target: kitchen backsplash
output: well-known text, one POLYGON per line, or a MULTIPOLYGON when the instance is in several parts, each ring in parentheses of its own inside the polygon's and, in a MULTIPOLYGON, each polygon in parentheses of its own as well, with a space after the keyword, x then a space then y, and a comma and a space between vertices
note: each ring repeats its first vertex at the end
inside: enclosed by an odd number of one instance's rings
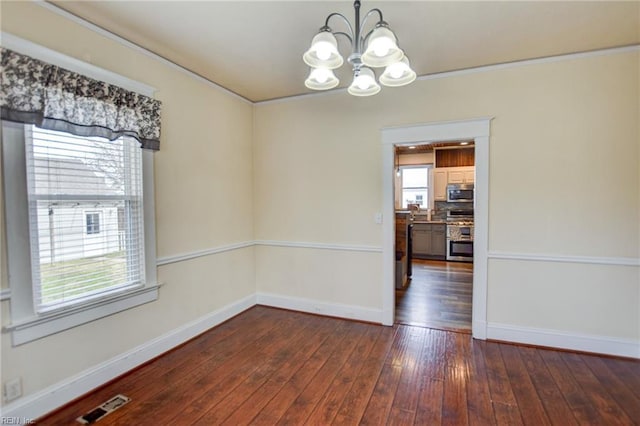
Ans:
POLYGON ((473 203, 465 202, 461 202, 457 203, 455 202, 435 201, 435 210, 439 212, 444 210, 445 214, 449 210, 473 210, 473 203))
MULTIPOLYGON (((436 201, 434 205, 435 209, 431 213, 431 220, 437 221, 441 220, 446 221, 447 219, 447 212, 450 210, 473 210, 473 203, 460 202, 460 203, 440 201, 436 201)), ((427 215, 427 209, 421 208, 417 213, 414 209, 414 213, 422 217, 427 215)), ((409 210, 406 210, 405 213, 410 214, 409 210)))
MULTIPOLYGON (((474 206, 470 203, 464 203, 466 202, 458 203, 452 202, 436 201, 434 206, 435 208, 432 212, 431 216, 431 220, 439 221, 440 220, 447 220, 447 212, 450 210, 472 210, 474 206)), ((427 209, 421 209, 420 214, 422 215, 426 215, 427 209)))

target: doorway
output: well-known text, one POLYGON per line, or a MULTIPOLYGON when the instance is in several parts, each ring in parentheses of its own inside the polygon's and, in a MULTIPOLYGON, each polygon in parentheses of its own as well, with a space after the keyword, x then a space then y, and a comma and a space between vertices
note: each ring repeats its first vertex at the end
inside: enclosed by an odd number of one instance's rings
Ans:
POLYGON ((470 333, 472 320, 473 254, 473 203, 475 167, 475 146, 472 140, 401 146, 396 146, 394 160, 396 175, 395 187, 396 255, 395 323, 470 333))
POLYGON ((423 144, 431 142, 470 139, 474 140, 476 148, 476 181, 474 214, 475 220, 474 255, 472 313, 472 334, 474 338, 486 339, 487 277, 488 217, 489 147, 490 125, 491 117, 467 120, 424 124, 404 127, 382 129, 383 169, 383 216, 390 219, 383 222, 383 249, 382 324, 393 325, 395 314, 395 246, 394 161, 395 145, 423 144))

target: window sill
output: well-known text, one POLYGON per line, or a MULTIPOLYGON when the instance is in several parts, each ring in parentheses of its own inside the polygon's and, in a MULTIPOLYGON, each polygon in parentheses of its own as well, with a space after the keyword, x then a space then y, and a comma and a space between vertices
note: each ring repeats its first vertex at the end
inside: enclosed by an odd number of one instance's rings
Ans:
POLYGON ((146 287, 111 298, 64 311, 60 311, 49 315, 34 317, 4 327, 3 331, 12 333, 12 345, 16 346, 36 340, 83 324, 147 303, 157 300, 159 285, 148 285, 146 287))

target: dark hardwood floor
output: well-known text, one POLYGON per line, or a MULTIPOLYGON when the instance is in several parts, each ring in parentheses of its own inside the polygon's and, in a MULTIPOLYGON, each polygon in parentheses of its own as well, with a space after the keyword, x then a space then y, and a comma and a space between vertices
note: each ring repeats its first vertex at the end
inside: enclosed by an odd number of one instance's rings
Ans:
POLYGON ((468 334, 402 325, 388 327, 257 306, 41 420, 39 424, 70 425, 80 416, 118 393, 131 397, 131 402, 100 420, 99 425, 270 425, 385 424, 427 425, 438 424, 461 425, 575 424, 630 425, 640 423, 640 362, 473 340, 468 334))
POLYGON ((469 263, 426 260, 414 259, 413 264, 411 281, 406 289, 396 291, 396 306, 395 321, 400 324, 420 326, 448 330, 465 332, 469 333, 471 329, 473 270, 473 264, 469 263))

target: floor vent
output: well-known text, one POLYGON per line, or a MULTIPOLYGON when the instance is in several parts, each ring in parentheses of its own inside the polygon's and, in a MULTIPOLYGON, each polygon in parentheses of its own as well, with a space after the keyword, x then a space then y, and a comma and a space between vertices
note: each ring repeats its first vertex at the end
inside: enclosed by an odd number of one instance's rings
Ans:
POLYGON ((76 419, 79 423, 86 424, 91 424, 96 422, 112 412, 128 403, 131 399, 123 395, 119 394, 110 399, 86 414, 76 419))

